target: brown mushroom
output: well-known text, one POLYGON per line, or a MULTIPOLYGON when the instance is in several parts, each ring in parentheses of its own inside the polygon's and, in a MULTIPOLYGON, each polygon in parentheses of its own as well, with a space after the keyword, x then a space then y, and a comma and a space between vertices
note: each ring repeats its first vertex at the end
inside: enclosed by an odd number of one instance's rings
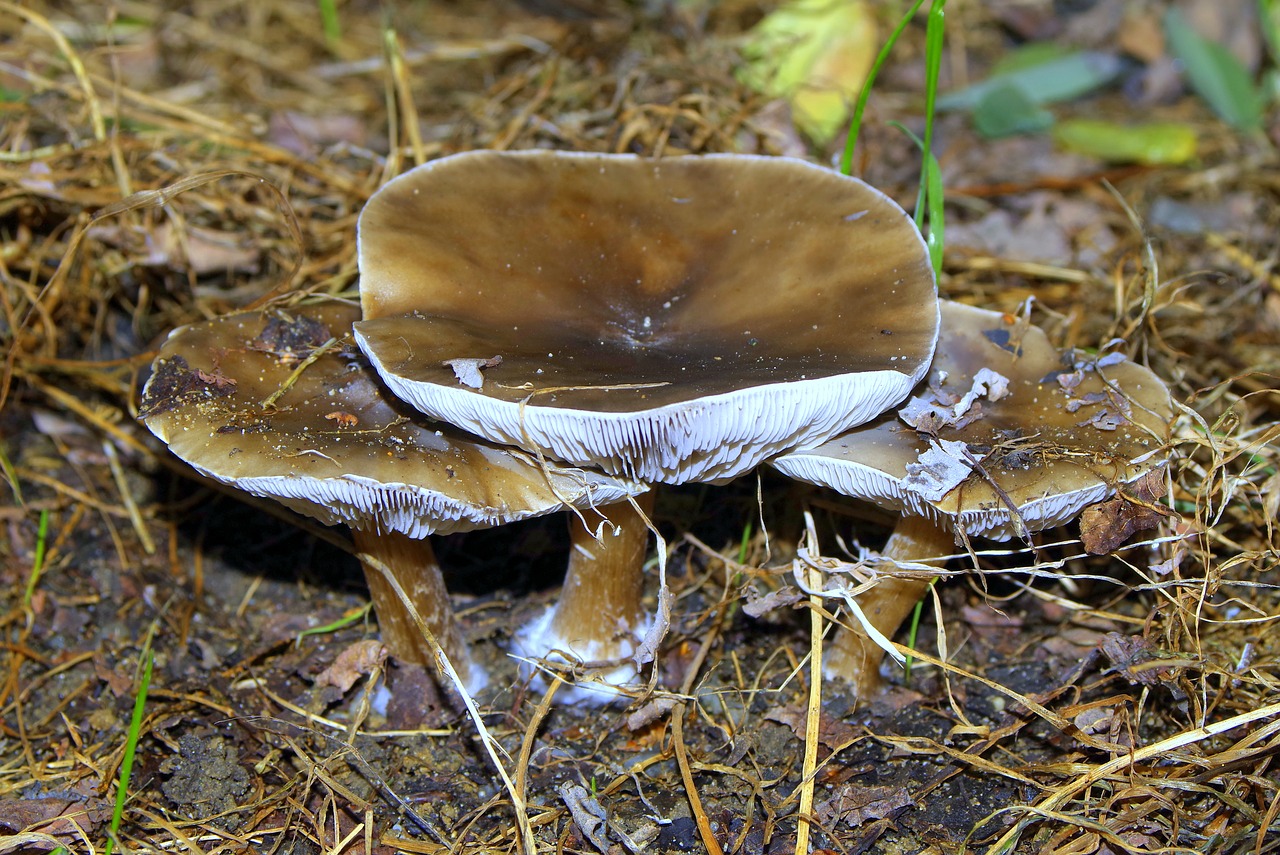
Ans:
POLYGON ((879 414, 905 396, 927 367, 938 328, 934 281, 923 241, 909 218, 892 200, 858 180, 794 159, 725 155, 649 160, 631 156, 536 152, 473 152, 428 163, 390 182, 372 198, 359 219, 362 321, 356 325, 358 343, 391 389, 420 410, 480 435, 564 461, 650 482, 718 481, 746 473, 767 457, 823 440, 879 414), (453 362, 491 358, 502 361, 482 372, 482 383, 460 383, 453 362))
POLYGON ((356 306, 333 300, 274 313, 249 312, 182 327, 165 341, 143 394, 140 418, 179 457, 205 475, 255 495, 273 498, 294 510, 328 524, 348 524, 361 554, 384 641, 395 657, 422 665, 432 661, 426 641, 379 565, 397 581, 472 692, 485 684, 485 675, 471 657, 456 624, 427 536, 492 526, 565 509, 614 503, 645 488, 618 479, 539 461, 517 450, 493 445, 431 421, 391 398, 350 341, 351 325, 360 315, 356 306))
MULTIPOLYGON (((475 152, 437 160, 401 176, 374 195, 360 217, 359 252, 364 320, 356 325, 357 340, 389 387, 418 409, 477 434, 566 462, 653 482, 724 481, 750 470, 767 457, 828 438, 899 402, 927 367, 938 325, 934 281, 923 240, 906 214, 886 196, 855 179, 796 160, 726 155, 649 160, 628 156, 542 152, 475 152)), ((615 635, 579 638, 581 650, 623 651, 627 644, 615 635)), ((583 568, 571 568, 565 595, 551 623, 586 583, 583 568)), ((631 508, 606 508, 607 517, 634 526, 631 508)), ((609 582, 616 591, 635 591, 635 581, 609 582)), ((637 550, 630 576, 638 580, 643 550, 637 550)), ((541 637, 536 625, 521 633, 524 641, 541 637)))
MULTIPOLYGON (((1173 406, 1166 386, 1152 372, 1117 355, 1101 359, 1078 353, 1059 354, 1041 329, 994 312, 943 300, 941 333, 927 384, 904 407, 815 448, 780 456, 771 464, 790 477, 831 488, 903 514, 881 556, 888 564, 938 562, 953 551, 957 534, 1005 540, 1069 522, 1086 506, 1100 501, 1162 465, 1173 406)), ((838 635, 823 664, 826 674, 848 680, 860 696, 879 686, 883 650, 859 626, 838 635)), ((926 590, 926 579, 885 576, 857 599, 857 605, 876 630, 890 637, 926 590)))

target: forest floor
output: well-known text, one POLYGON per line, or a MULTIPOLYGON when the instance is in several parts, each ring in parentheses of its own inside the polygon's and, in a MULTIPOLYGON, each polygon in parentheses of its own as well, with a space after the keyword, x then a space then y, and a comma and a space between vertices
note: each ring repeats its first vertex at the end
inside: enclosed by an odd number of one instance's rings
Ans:
MULTIPOLYGON (((477 701, 511 784, 495 769, 474 722, 407 669, 386 715, 371 713, 366 690, 389 675, 381 665, 357 674, 347 693, 317 678, 357 642, 376 637, 359 566, 341 536, 198 479, 136 421, 138 396, 157 346, 174 326, 235 311, 274 291, 350 295, 357 284, 354 227, 363 202, 387 179, 428 158, 479 148, 551 148, 650 155, 723 152, 794 155, 830 165, 844 138, 817 148, 795 131, 785 103, 755 94, 738 80, 742 39, 770 4, 740 0, 707 5, 554 0, 340 4, 340 35, 327 41, 315 0, 0 4, 0 438, 0 853, 104 850, 126 756, 133 757, 116 849, 140 852, 699 852, 792 853, 798 834, 811 680, 809 600, 750 617, 744 598, 788 589, 807 510, 828 557, 855 543, 878 549, 892 524, 886 514, 766 471, 725 486, 671 488, 657 502, 676 607, 657 667, 659 707, 543 707, 505 654, 511 630, 554 599, 567 542, 560 517, 440 539, 438 549, 468 635, 495 680, 477 701)), ((1057 116, 1179 122, 1197 135, 1196 157, 1167 167, 1114 164, 1058 149, 1046 133, 984 139, 963 111, 940 114, 935 141, 948 201, 942 296, 1015 315, 1025 306, 1058 346, 1119 349, 1167 380, 1178 404, 1167 472, 1169 515, 1109 556, 1086 555, 1075 525, 1038 535, 1039 548, 976 542, 983 574, 953 574, 924 608, 911 677, 894 668, 886 692, 859 706, 835 683, 823 684, 810 824, 812 845, 838 852, 1275 852, 1280 849, 1280 567, 1280 271, 1280 168, 1273 124, 1256 136, 1233 131, 1183 86, 1159 35, 1163 3, 986 3, 950 2, 943 91, 975 82, 1020 42, 1049 41, 1124 57, 1115 84, 1052 108, 1057 116)), ((892 121, 923 132, 924 17, 910 24, 875 86, 853 170, 912 210, 919 180, 918 148, 892 121)), ((1253 2, 1178 3, 1253 68, 1267 61, 1253 2)), ((883 40, 899 4, 869 4, 883 40)))

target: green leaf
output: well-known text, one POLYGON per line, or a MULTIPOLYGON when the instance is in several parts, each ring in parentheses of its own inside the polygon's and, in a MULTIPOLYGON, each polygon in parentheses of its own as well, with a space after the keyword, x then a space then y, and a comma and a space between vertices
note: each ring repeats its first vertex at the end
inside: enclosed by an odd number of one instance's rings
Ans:
POLYGON ((1138 163, 1146 165, 1176 165, 1185 163, 1197 155, 1198 139, 1194 128, 1186 124, 1170 123, 1150 123, 1135 125, 1088 119, 1065 120, 1054 127, 1052 136, 1061 148, 1116 163, 1138 163))
POLYGON ((1018 86, 1007 84, 987 91, 973 110, 974 125, 981 134, 989 138, 1001 137, 1021 133, 1030 133, 1045 130, 1053 124, 1054 116, 1041 107, 1018 86))
POLYGON ((1038 53, 1028 54, 1029 58, 1051 57, 1036 64, 1025 64, 1020 60, 1006 60, 1013 68, 993 75, 986 80, 940 98, 937 107, 944 110, 975 109, 994 90, 1007 87, 1016 87, 1031 104, 1039 105, 1071 100, 1107 85, 1119 75, 1122 65, 1120 58, 1108 53, 1085 51, 1056 56, 1056 51, 1037 48, 1038 53))
POLYGON ((1221 45, 1200 36, 1186 21, 1178 9, 1170 9, 1164 18, 1165 28, 1172 55, 1181 61, 1188 82, 1222 120, 1238 130, 1248 132, 1260 131, 1262 120, 1262 98, 1243 63, 1221 45))

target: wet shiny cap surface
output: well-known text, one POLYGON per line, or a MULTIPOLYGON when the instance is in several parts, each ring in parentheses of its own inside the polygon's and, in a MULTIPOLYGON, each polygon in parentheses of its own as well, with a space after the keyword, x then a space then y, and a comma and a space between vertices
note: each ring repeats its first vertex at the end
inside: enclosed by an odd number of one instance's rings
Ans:
POLYGON ((650 160, 621 155, 474 152, 430 163, 392 181, 371 200, 360 219, 359 250, 364 321, 357 325, 358 343, 396 393, 422 410, 498 441, 534 448, 578 465, 670 482, 729 478, 748 470, 767 456, 822 439, 872 417, 903 397, 928 364, 937 328, 935 286, 924 244, 910 219, 892 200, 860 181, 797 160, 726 155, 650 160), (450 362, 495 358, 502 362, 482 371, 480 388, 462 383, 450 362))
POLYGON ((604 505, 645 490, 643 486, 562 466, 542 465, 525 453, 491 444, 425 417, 390 396, 351 342, 351 326, 360 314, 354 305, 330 301, 280 312, 247 312, 180 328, 170 335, 156 360, 140 404, 142 421, 180 458, 208 476, 260 496, 267 496, 325 523, 344 523, 357 529, 400 532, 415 537, 490 526, 577 506, 604 505))
POLYGON ((1173 405, 1166 385, 1148 369, 1117 356, 1099 359, 1080 353, 1059 353, 1040 329, 998 313, 943 300, 941 334, 927 383, 916 389, 908 405, 814 448, 781 456, 772 464, 785 474, 893 509, 961 524, 969 534, 1004 540, 1016 535, 1019 527, 1011 506, 1030 532, 1069 522, 1084 506, 1100 501, 1163 463, 1161 453, 1168 436, 1173 405), (985 368, 1008 381, 1005 393, 978 392, 968 403, 962 403, 985 368), (948 468, 958 471, 954 486, 943 476, 948 468))

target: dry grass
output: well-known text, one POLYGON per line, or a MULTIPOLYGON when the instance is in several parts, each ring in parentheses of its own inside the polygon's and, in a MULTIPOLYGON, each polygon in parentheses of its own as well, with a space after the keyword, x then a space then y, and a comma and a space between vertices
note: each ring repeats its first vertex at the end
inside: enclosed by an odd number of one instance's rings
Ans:
MULTIPOLYGON (((375 7, 345 6, 343 42, 330 53, 312 0, 194 0, 183 10, 132 0, 107 11, 70 3, 0 4, 0 351, 0 421, 6 476, 0 628, 0 821, 0 852, 100 851, 122 752, 140 639, 154 626, 159 661, 143 727, 141 767, 120 842, 131 851, 408 852, 591 850, 590 806, 604 804, 614 813, 593 832, 625 849, 651 839, 670 816, 691 814, 702 839, 733 853, 795 840, 798 809, 819 802, 804 831, 841 851, 861 851, 893 838, 920 851, 1151 852, 1273 852, 1280 848, 1280 654, 1276 639, 1280 544, 1280 278, 1274 269, 1280 170, 1272 153, 1209 126, 1203 164, 1191 171, 1118 174, 1120 197, 1140 212, 1156 200, 1247 199, 1254 206, 1229 230, 1147 236, 1095 177, 1007 183, 997 162, 960 184, 957 211, 972 217, 1032 191, 1082 199, 1119 239, 1090 265, 1040 264, 955 252, 942 286, 949 296, 1011 311, 1034 292, 1037 318, 1061 345, 1094 345, 1116 336, 1171 383, 1184 406, 1175 426, 1168 500, 1180 518, 1114 556, 1090 557, 1068 535, 1053 535, 1035 551, 977 550, 981 570, 1025 585, 999 588, 1006 623, 984 627, 956 610, 985 596, 979 574, 933 598, 938 618, 917 652, 924 697, 950 732, 915 736, 888 728, 900 710, 827 716, 807 678, 808 633, 783 610, 744 648, 740 596, 787 585, 801 498, 846 532, 863 510, 782 485, 763 505, 772 540, 706 548, 691 534, 673 549, 677 620, 663 662, 665 693, 628 729, 622 711, 582 722, 509 692, 484 717, 516 781, 505 791, 491 773, 433 772, 433 762, 477 756, 468 721, 408 733, 370 727, 359 712, 305 691, 306 659, 333 649, 271 641, 243 651, 242 631, 281 589, 333 609, 359 603, 301 580, 253 577, 228 615, 216 613, 206 523, 179 528, 208 494, 164 495, 157 472, 179 467, 135 424, 136 394, 156 341, 174 326, 249 306, 353 289, 355 216, 376 186, 414 163, 458 150, 542 146, 655 154, 718 151, 778 152, 795 144, 773 110, 735 85, 731 36, 759 14, 751 3, 730 3, 703 22, 690 12, 648 22, 620 1, 582 22, 539 17, 505 2, 401 7, 391 32, 375 7), (832 804, 867 758, 928 758, 933 771, 905 788, 922 815, 963 778, 1018 794, 988 817, 935 831, 890 806, 854 821, 832 804), (161 785, 179 775, 185 730, 224 736, 245 779, 240 795, 179 810, 161 785), (1001 685, 1001 664, 1037 659, 1052 666, 1079 661, 1034 690, 1001 685), (555 786, 557 769, 567 780, 588 771, 596 786, 576 812, 555 786), (26 603, 40 513, 50 521, 43 573, 26 603), (765 745, 779 721, 796 730, 789 757, 765 745), (528 801, 523 844, 516 834, 510 794, 528 801), (689 799, 656 797, 685 783, 689 799)), ((872 128, 861 162, 898 196, 911 195, 910 145, 872 128)), ((996 42, 978 4, 961 4, 970 48, 996 42)), ((915 110, 911 91, 889 87, 876 122, 915 110)))

